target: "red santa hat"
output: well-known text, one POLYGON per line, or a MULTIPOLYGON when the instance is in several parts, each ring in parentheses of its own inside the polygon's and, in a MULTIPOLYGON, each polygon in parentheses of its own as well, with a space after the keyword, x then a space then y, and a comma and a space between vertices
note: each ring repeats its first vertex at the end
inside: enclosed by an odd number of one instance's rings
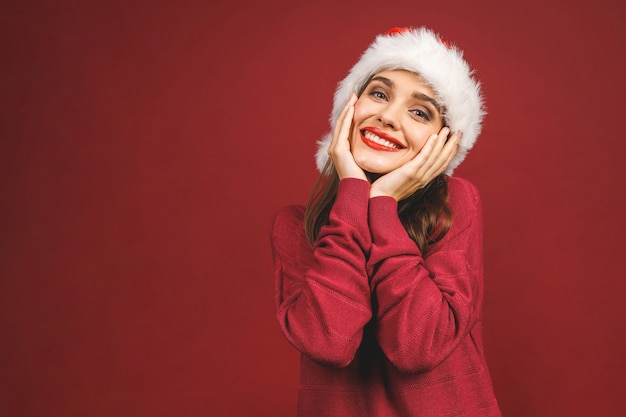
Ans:
MULTIPOLYGON (((433 88, 438 100, 445 108, 443 116, 447 126, 454 132, 459 131, 463 132, 458 151, 444 173, 450 175, 463 160, 474 144, 481 130, 481 124, 485 111, 479 83, 473 76, 473 72, 463 57, 463 53, 454 45, 449 44, 431 30, 423 28, 395 28, 384 34, 377 36, 348 74, 339 84, 334 96, 333 109, 330 120, 331 130, 352 93, 358 94, 373 75, 384 70, 402 69, 416 73, 433 88)), ((319 147, 316 156, 317 168, 321 173, 328 159, 327 150, 331 140, 331 134, 327 133, 318 143, 319 147)))

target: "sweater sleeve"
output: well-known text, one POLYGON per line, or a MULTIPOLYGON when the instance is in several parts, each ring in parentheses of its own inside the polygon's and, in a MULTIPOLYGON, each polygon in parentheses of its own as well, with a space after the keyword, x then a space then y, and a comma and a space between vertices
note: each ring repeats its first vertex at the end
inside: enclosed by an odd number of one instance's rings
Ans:
POLYGON ((400 370, 406 372, 419 372, 434 368, 452 353, 478 320, 482 301, 482 218, 480 201, 477 191, 469 182, 455 178, 449 178, 450 205, 453 217, 452 226, 444 238, 432 246, 425 258, 398 219, 396 201, 388 197, 375 197, 370 200, 369 219, 372 236, 372 247, 368 267, 372 273, 371 285, 377 301, 377 337, 379 344, 389 360, 400 370))
POLYGON ((371 319, 370 292, 366 270, 366 254, 370 251, 371 241, 367 220, 369 185, 366 181, 355 179, 345 179, 340 182, 337 197, 329 216, 329 224, 321 228, 318 239, 312 248, 304 235, 303 218, 303 209, 291 207, 279 212, 273 221, 271 235, 275 272, 275 296, 277 317, 284 335, 294 347, 314 360, 341 367, 346 366, 352 361, 360 344, 365 324, 371 319))

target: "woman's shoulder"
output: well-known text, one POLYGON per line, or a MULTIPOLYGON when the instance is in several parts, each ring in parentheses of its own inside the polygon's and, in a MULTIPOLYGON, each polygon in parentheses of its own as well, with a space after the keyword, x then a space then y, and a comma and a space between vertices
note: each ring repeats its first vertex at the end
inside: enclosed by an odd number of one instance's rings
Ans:
POLYGON ((482 227, 482 206, 480 196, 477 187, 467 179, 456 177, 447 177, 449 200, 449 205, 453 218, 452 234, 457 233, 470 227, 482 227))
POLYGON ((299 205, 290 205, 292 206, 287 206, 277 211, 273 218, 270 230, 272 239, 274 242, 281 241, 293 241, 294 238, 305 237, 304 226, 304 207, 299 205))
POLYGON ((277 211, 274 215, 272 223, 273 227, 280 226, 297 222, 303 223, 304 219, 304 214, 305 208, 301 205, 290 205, 282 208, 277 211))
POLYGON ((469 209, 468 205, 472 207, 480 207, 480 195, 476 186, 468 180, 464 178, 454 176, 446 177, 448 185, 449 200, 452 207, 461 206, 469 209))

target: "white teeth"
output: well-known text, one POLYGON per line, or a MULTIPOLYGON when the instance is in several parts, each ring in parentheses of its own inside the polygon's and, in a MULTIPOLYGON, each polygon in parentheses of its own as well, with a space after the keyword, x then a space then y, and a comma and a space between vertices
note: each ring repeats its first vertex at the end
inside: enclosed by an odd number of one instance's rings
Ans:
POLYGON ((394 149, 400 149, 397 145, 382 138, 369 131, 364 131, 364 135, 367 139, 372 141, 380 145, 394 149))

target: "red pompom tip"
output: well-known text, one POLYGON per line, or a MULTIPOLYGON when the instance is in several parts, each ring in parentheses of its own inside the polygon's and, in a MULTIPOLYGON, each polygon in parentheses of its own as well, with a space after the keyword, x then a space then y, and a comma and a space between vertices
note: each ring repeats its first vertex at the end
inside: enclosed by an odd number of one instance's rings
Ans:
POLYGON ((388 36, 392 35, 399 34, 406 32, 410 30, 410 28, 406 27, 395 27, 390 29, 384 34, 388 36))
MULTIPOLYGON (((411 30, 411 28, 407 27, 396 27, 389 29, 385 34, 386 36, 390 36, 407 32, 411 30)), ((438 39, 446 48, 451 49, 451 45, 449 42, 444 39, 440 37, 438 37, 438 39)))

